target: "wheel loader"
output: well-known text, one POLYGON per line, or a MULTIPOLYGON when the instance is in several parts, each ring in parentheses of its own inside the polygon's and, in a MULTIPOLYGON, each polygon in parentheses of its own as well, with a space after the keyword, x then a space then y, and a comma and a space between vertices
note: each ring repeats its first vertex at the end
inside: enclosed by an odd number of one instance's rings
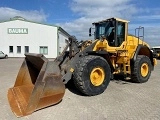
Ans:
MULTIPOLYGON (((35 111, 61 102, 65 92, 65 85, 68 81, 72 81, 78 90, 85 95, 92 96, 100 94, 104 92, 109 84, 110 80, 113 79, 114 75, 123 74, 125 78, 129 78, 130 80, 138 83, 142 83, 147 82, 150 77, 152 71, 157 63, 156 59, 154 58, 149 46, 143 39, 144 35, 144 28, 142 27, 135 29, 135 35, 128 34, 128 25, 129 21, 124 20, 117 18, 110 18, 105 20, 93 23, 95 29, 94 36, 95 40, 77 41, 73 35, 66 41, 67 45, 61 54, 53 61, 49 61, 44 55, 40 54, 36 54, 30 53, 24 55, 26 56, 17 76, 14 86, 8 90, 8 100, 11 108, 14 114, 18 117, 29 115, 35 111)), ((89 32, 90 37, 92 34, 92 30, 90 27, 89 32)))

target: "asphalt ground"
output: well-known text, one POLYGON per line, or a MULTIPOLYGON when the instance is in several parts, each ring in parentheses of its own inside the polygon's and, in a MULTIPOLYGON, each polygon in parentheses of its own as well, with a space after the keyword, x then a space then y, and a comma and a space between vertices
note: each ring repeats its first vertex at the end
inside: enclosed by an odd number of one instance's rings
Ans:
POLYGON ((66 88, 66 91, 63 100, 59 104, 37 111, 32 114, 25 117, 17 118, 12 112, 8 103, 7 96, 7 92, 10 87, 13 87, 17 74, 21 65, 23 61, 23 58, 10 58, 6 59, 0 59, 0 120, 58 120, 160 120, 160 61, 158 61, 158 64, 153 71, 149 80, 147 83, 139 84, 121 80, 112 80, 109 85, 105 92, 99 95, 90 97, 84 96, 78 92, 75 88, 70 86, 66 88))

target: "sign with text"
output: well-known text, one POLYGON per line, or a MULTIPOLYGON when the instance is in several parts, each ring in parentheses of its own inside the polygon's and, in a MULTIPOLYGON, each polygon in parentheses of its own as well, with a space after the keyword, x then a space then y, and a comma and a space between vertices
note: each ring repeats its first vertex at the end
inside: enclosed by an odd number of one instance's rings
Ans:
POLYGON ((8 28, 8 34, 28 34, 28 28, 8 28))

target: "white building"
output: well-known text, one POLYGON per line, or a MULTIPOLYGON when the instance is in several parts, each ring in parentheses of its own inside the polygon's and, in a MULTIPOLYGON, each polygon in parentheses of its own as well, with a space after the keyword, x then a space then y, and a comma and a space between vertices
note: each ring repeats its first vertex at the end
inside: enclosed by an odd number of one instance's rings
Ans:
POLYGON ((23 19, 25 18, 18 17, 14 17, 16 18, 11 19, 8 21, 0 22, 0 51, 2 51, 6 54, 8 54, 8 57, 24 57, 24 54, 28 52, 31 53, 40 53, 44 54, 47 58, 55 58, 62 51, 66 44, 65 45, 65 40, 70 36, 67 32, 60 27, 52 25, 43 24, 30 21, 23 19))

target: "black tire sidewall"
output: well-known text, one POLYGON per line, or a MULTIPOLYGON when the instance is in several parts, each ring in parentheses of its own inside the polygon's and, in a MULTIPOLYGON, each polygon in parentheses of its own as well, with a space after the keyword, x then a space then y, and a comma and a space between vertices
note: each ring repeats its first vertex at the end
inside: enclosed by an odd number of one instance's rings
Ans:
POLYGON ((6 55, 5 58, 8 59, 8 55, 6 55))
POLYGON ((137 76, 138 80, 139 79, 138 81, 141 83, 147 82, 151 74, 151 66, 152 68, 150 60, 148 57, 144 56, 143 56, 138 63, 137 66, 134 66, 138 68, 137 71, 138 69, 137 76), (141 73, 141 67, 143 63, 147 63, 148 65, 148 72, 147 76, 143 77, 141 73))
POLYGON ((99 57, 98 58, 88 61, 88 62, 84 68, 84 70, 82 74, 82 78, 84 81, 84 88, 86 88, 87 93, 89 93, 91 95, 96 95, 101 93, 104 92, 104 91, 107 87, 110 81, 111 71, 110 72, 110 67, 105 59, 103 59, 99 57), (91 72, 94 68, 98 67, 99 67, 103 69, 105 74, 105 76, 104 80, 102 84, 98 86, 94 86, 91 82, 90 77, 91 72))

